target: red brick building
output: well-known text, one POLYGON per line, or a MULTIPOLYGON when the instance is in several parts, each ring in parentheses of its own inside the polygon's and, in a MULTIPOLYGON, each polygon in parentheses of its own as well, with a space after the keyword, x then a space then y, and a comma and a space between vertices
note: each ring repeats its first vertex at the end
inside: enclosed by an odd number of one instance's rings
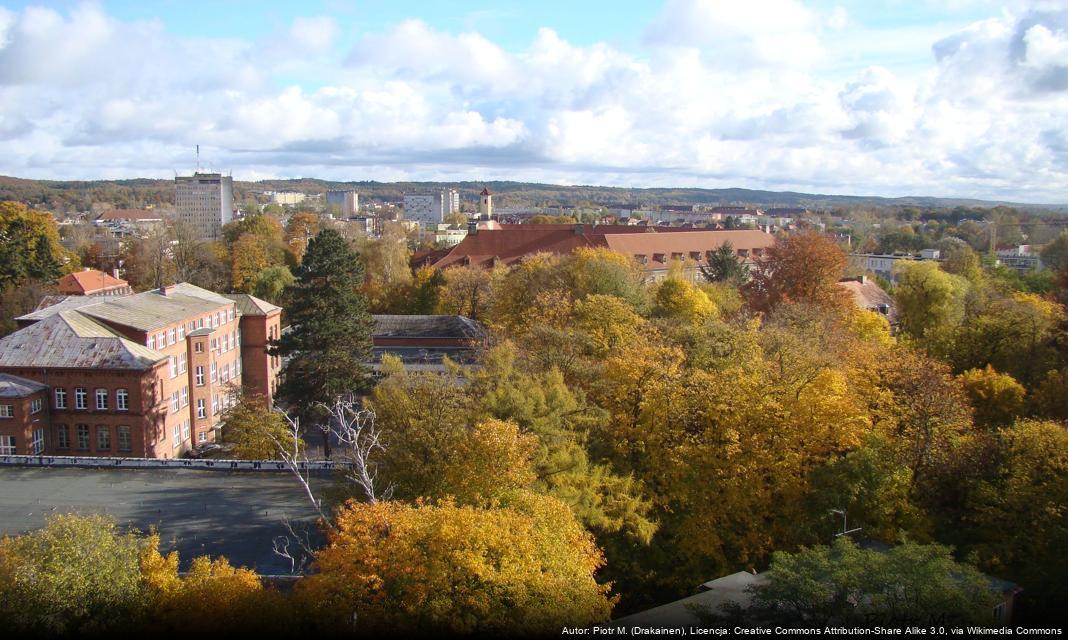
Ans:
POLYGON ((97 296, 102 295, 128 295, 132 293, 132 289, 126 281, 112 276, 99 270, 86 268, 82 271, 71 273, 59 278, 57 287, 60 294, 67 295, 97 296))
POLYGON ((40 309, 17 319, 21 329, 0 340, 0 373, 18 377, 26 391, 31 383, 45 386, 47 396, 43 445, 31 432, 28 437, 24 418, 1 434, 14 437, 13 447, 18 454, 99 455, 172 458, 216 437, 222 411, 231 404, 246 376, 253 392, 271 395, 278 374, 266 354, 257 352, 282 310, 254 298, 239 301, 184 283, 126 297, 52 297, 40 309), (239 307, 251 305, 266 309, 263 315, 244 317, 239 307), (244 349, 246 332, 250 333, 249 349, 244 349))
POLYGON ((501 225, 500 229, 471 229, 463 241, 451 248, 423 254, 413 261, 413 267, 430 266, 443 269, 455 266, 473 265, 488 268, 497 265, 512 265, 533 254, 542 252, 566 256, 581 247, 602 247, 635 258, 651 281, 666 276, 672 262, 685 262, 694 275, 698 266, 706 264, 709 255, 729 241, 738 256, 748 260, 759 256, 776 242, 774 237, 761 231, 739 230, 702 230, 672 227, 646 227, 619 225, 568 225, 546 224, 542 225, 501 225))

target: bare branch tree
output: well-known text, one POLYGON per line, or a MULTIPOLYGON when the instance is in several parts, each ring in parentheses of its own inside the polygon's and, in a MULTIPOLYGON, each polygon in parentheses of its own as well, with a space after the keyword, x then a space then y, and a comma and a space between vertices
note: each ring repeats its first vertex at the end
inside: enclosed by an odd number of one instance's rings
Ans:
POLYGON ((307 464, 308 460, 303 448, 299 423, 299 418, 293 417, 284 411, 278 410, 286 421, 290 428, 285 441, 272 434, 268 434, 279 450, 279 456, 303 487, 308 498, 323 522, 332 527, 330 520, 324 512, 322 499, 315 496, 310 483, 310 470, 307 464))
POLYGON ((371 503, 375 503, 379 500, 388 500, 392 496, 393 486, 389 485, 380 491, 376 488, 378 477, 378 465, 373 459, 377 453, 386 449, 381 439, 381 431, 377 426, 375 413, 371 410, 361 408, 359 402, 351 395, 337 397, 332 405, 319 404, 328 414, 327 420, 320 428, 329 435, 337 439, 340 450, 336 456, 340 463, 344 478, 361 489, 366 500, 371 503))
POLYGON ((307 524, 295 526, 288 517, 283 516, 282 522, 289 534, 275 537, 273 541, 273 551, 277 555, 290 561, 291 568, 290 573, 295 574, 302 571, 315 553, 311 540, 311 533, 307 524), (290 547, 295 544, 295 549, 290 547))

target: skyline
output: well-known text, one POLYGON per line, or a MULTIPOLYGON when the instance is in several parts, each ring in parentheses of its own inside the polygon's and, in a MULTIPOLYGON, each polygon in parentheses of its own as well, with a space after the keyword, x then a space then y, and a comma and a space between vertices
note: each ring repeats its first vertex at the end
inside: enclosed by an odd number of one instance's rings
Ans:
POLYGON ((577 8, 550 1, 536 7, 510 3, 406 4, 402 10, 382 2, 321 2, 301 5, 228 3, 210 13, 192 3, 0 3, 0 174, 36 179, 163 178, 193 171, 195 144, 205 165, 244 180, 308 177, 345 181, 503 180, 630 187, 744 188, 847 195, 952 197, 1062 204, 1068 200, 1068 9, 1058 2, 807 2, 764 0, 745 4, 691 0, 669 0, 663 3, 584 3, 577 8))

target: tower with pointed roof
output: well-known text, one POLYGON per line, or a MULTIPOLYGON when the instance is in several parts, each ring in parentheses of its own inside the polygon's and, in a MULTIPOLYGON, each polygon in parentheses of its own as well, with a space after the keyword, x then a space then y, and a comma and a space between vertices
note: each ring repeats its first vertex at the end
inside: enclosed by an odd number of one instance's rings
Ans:
POLYGON ((492 195, 487 186, 480 192, 480 201, 479 208, 480 218, 484 220, 491 220, 493 215, 493 208, 492 195))

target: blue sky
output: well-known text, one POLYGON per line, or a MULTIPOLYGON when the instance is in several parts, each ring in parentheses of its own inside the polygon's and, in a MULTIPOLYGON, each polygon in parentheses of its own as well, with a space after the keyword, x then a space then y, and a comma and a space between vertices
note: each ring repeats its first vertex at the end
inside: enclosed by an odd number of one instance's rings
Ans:
POLYGON ((735 186, 831 193, 962 196, 1040 202, 1068 202, 1068 6, 1059 0, 874 0, 870 1, 726 0, 479 2, 407 2, 322 0, 317 2, 0 2, 0 174, 47 178, 163 176, 186 170, 195 144, 212 164, 241 178, 316 176, 337 179, 506 179, 641 186, 735 186))

